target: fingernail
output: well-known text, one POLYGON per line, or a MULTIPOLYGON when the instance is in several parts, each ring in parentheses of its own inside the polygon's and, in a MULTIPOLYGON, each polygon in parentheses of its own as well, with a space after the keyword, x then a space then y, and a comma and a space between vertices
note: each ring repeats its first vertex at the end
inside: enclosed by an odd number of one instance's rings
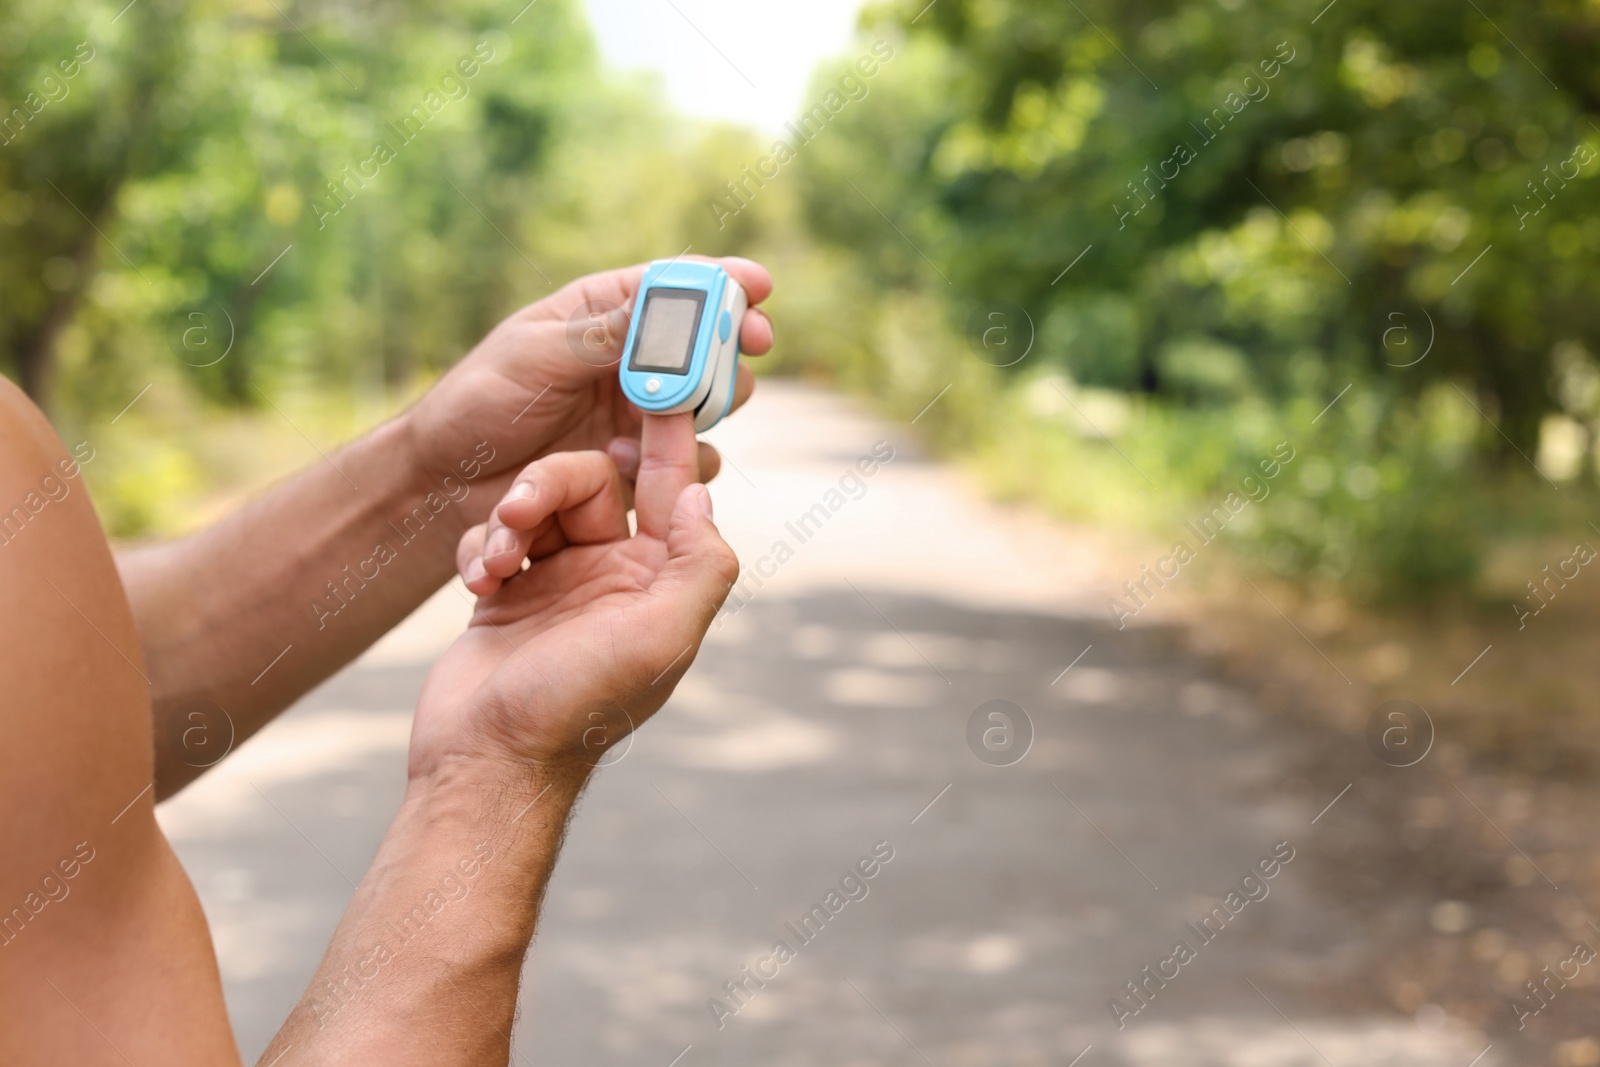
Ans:
POLYGON ((531 499, 537 495, 537 486, 532 483, 524 481, 518 481, 510 490, 507 495, 507 501, 531 499))
POLYGON ((696 485, 692 487, 696 496, 696 505, 704 517, 709 520, 713 518, 713 505, 709 490, 703 485, 696 485))
POLYGON ((487 573, 482 558, 474 558, 467 566, 464 577, 465 581, 469 586, 485 577, 487 573))
POLYGON ((617 438, 610 443, 607 450, 609 454, 621 473, 631 476, 637 470, 640 460, 640 448, 638 443, 630 438, 617 438))
POLYGON ((484 553, 484 558, 494 558, 513 551, 516 546, 515 538, 510 530, 502 528, 494 532, 488 540, 484 553))

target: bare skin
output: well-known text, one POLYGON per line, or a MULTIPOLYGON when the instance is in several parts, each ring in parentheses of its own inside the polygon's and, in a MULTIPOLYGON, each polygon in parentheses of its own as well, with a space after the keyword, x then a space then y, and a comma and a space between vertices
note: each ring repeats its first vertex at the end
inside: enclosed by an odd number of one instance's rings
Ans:
MULTIPOLYGON (((154 819, 155 796, 193 778, 178 713, 200 696, 225 708, 241 740, 401 618, 449 575, 452 556, 481 595, 472 625, 431 672, 415 717, 406 799, 311 985, 262 1062, 505 1064, 520 968, 568 815, 598 756, 659 707, 688 666, 738 567, 712 522, 700 464, 709 459, 685 416, 643 420, 616 396, 614 370, 572 358, 563 334, 570 312, 597 291, 631 298, 640 268, 587 279, 506 321, 413 410, 195 539, 142 552, 118 571, 68 451, 18 390, 0 381, 0 502, 49 499, 0 549, 0 658, 7 684, 0 733, 0 1031, 0 1063, 237 1064, 212 947, 196 894, 154 819), (472 490, 447 504, 329 619, 309 608, 323 582, 372 552, 372 542, 449 475, 472 490), (491 512, 502 526, 529 531, 527 549, 489 589, 483 552, 491 512), (488 437, 495 452, 468 481, 458 462, 488 437), (252 687, 256 676, 287 644, 295 646, 252 687), (513 481, 536 491, 502 502, 513 481), (639 533, 629 537, 625 511, 634 503, 639 533)), ((735 260, 727 266, 758 299, 771 287, 760 267, 735 260)), ((744 322, 744 345, 764 352, 771 327, 754 315, 744 322)))
POLYGON ((69 455, 42 417, 10 382, 0 380, 0 501, 24 501, 52 476, 70 492, 45 506, 0 552, 0 652, 7 692, 0 720, 0 833, 0 936, 0 1063, 160 1063, 237 1063, 208 931, 192 886, 155 821, 149 788, 153 762, 148 674, 132 613, 97 519, 78 478, 67 478, 69 455))
MULTIPOLYGON (((568 815, 596 759, 659 708, 685 671, 738 573, 738 563, 711 523, 709 494, 697 481, 693 431, 687 416, 647 420, 636 502, 638 533, 630 537, 621 479, 610 457, 599 451, 545 457, 523 473, 540 495, 500 504, 509 521, 537 525, 547 519, 567 532, 562 545, 547 545, 530 566, 480 598, 470 627, 430 671, 413 725, 406 802, 359 888, 307 993, 262 1060, 289 1051, 285 1063, 505 1063, 522 961, 568 815)), ((484 527, 466 534, 459 549, 465 570, 475 569, 484 527)))
MULTIPOLYGON (((641 265, 579 279, 503 321, 409 412, 337 452, 211 528, 179 541, 125 553, 118 562, 149 667, 155 746, 156 799, 172 795, 208 765, 227 716, 237 745, 362 651, 448 580, 460 534, 484 519, 520 469, 542 455, 580 449, 609 449, 628 481, 637 467, 641 415, 621 394, 616 371, 630 306, 644 269, 641 265), (391 563, 373 560, 380 543, 395 554, 391 563)), ((746 259, 718 260, 758 303, 772 291, 768 272, 746 259)), ((769 351, 774 335, 765 314, 755 308, 743 319, 741 349, 752 356, 769 351)), ((755 383, 741 365, 734 404, 747 401, 755 383)), ((701 467, 710 478, 721 464, 711 446, 701 445, 701 467)))

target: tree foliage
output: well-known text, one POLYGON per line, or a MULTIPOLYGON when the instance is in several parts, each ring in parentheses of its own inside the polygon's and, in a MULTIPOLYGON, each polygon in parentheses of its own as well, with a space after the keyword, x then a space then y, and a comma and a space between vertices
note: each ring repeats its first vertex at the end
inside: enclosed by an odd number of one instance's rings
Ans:
POLYGON ((1411 405, 1437 382, 1458 383, 1505 433, 1484 443, 1533 452, 1544 416, 1565 410, 1587 421, 1595 415, 1588 348, 1600 310, 1591 293, 1600 238, 1595 175, 1600 173, 1600 72, 1591 61, 1600 7, 1558 0, 1469 4, 1207 0, 941 0, 930 6, 910 0, 878 6, 867 20, 901 27, 910 57, 894 65, 876 106, 841 117, 837 138, 808 159, 810 216, 819 232, 865 256, 882 279, 946 290, 954 322, 987 301, 1013 301, 1035 318, 1045 355, 1063 360, 1079 379, 1192 404, 1334 393, 1352 379, 1377 381, 1411 405))
POLYGON ((178 531, 203 518, 206 495, 256 482, 315 458, 306 439, 334 442, 393 411, 507 313, 586 272, 693 251, 721 255, 763 241, 783 193, 721 230, 706 205, 755 148, 746 130, 693 127, 665 110, 656 85, 603 70, 578 0, 397 0, 393 3, 139 0, 123 8, 84 0, 0 4, 0 368, 45 404, 64 433, 93 437, 101 457, 87 472, 106 523, 117 535, 178 531))
POLYGON ((531 256, 529 233, 557 139, 576 135, 602 95, 585 91, 597 70, 587 29, 571 3, 544 2, 521 13, 511 4, 228 4, 140 0, 119 12, 96 3, 8 4, 0 12, 0 40, 12 53, 0 69, 0 98, 10 117, 0 139, 0 217, 11 237, 0 250, 0 344, 12 373, 35 395, 82 410, 121 395, 156 363, 177 363, 191 385, 217 400, 254 404, 262 378, 309 371, 335 381, 372 373, 394 381, 453 358, 518 293, 532 296, 549 288, 552 275, 531 256), (58 60, 90 56, 68 80, 58 60))

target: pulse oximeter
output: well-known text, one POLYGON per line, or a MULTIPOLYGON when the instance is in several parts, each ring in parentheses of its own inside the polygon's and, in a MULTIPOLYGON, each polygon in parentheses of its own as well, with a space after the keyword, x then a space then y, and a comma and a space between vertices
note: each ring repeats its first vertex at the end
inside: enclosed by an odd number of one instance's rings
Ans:
POLYGON ((623 395, 640 409, 654 414, 693 413, 696 432, 712 428, 731 408, 739 351, 739 332, 749 300, 741 285, 716 263, 674 260, 652 262, 643 274, 619 370, 623 395))

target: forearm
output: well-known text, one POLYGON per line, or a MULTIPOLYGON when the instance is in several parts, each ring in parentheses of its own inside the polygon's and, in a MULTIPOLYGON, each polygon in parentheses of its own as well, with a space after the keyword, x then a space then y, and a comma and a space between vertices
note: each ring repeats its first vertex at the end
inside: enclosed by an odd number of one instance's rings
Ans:
POLYGON ((156 753, 156 792, 159 798, 173 793, 224 754, 230 737, 236 745, 299 697, 347 663, 423 601, 451 575, 455 540, 494 495, 474 483, 484 456, 465 455, 449 474, 423 474, 412 460, 404 418, 390 422, 266 494, 215 526, 184 540, 126 553, 118 563, 134 612, 151 682, 156 753))
POLYGON ((535 929, 539 906, 558 854, 567 818, 587 778, 587 767, 519 771, 460 769, 445 782, 412 783, 401 810, 351 902, 307 991, 261 1059, 268 1062, 292 1047, 295 1064, 424 1063, 441 1067, 507 1063, 522 961, 535 929))

